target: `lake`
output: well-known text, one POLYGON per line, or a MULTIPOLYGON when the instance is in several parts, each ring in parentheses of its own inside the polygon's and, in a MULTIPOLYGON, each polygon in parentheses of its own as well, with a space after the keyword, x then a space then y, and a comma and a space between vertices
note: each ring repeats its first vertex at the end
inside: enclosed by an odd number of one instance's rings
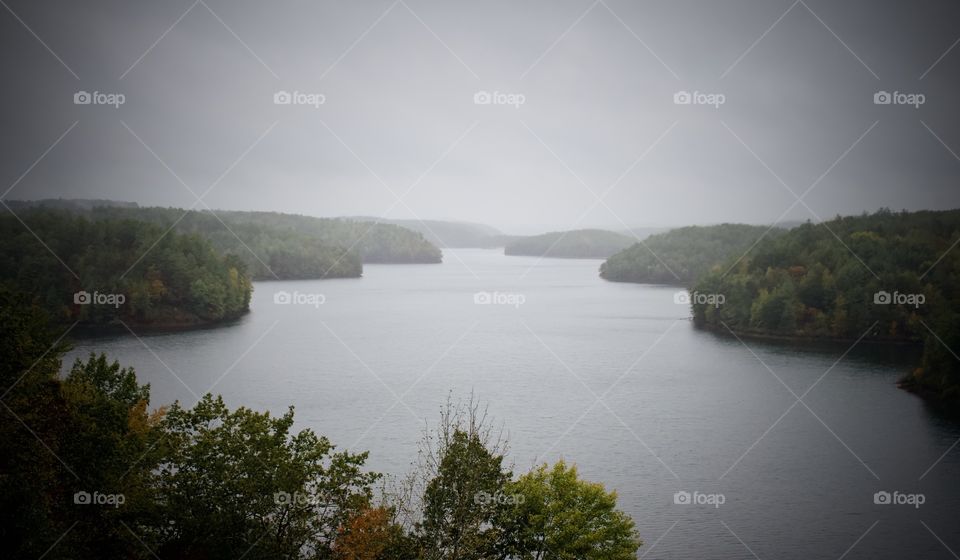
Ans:
POLYGON ((894 384, 916 356, 905 348, 837 345, 806 347, 724 337, 694 328, 686 305, 675 303, 675 287, 611 283, 597 277, 600 261, 505 257, 500 250, 447 250, 439 265, 365 265, 363 279, 256 283, 250 314, 232 325, 190 332, 83 339, 68 358, 103 350, 151 384, 154 406, 178 400, 189 405, 206 392, 222 393, 228 404, 281 413, 295 405, 298 428, 309 427, 350 451, 371 450, 369 468, 398 475, 407 472, 426 422, 435 423, 444 401, 477 398, 508 434, 515 473, 561 457, 578 465, 582 476, 618 491, 620 506, 632 515, 645 542, 639 553, 645 558, 955 558, 960 546, 960 425, 894 384))

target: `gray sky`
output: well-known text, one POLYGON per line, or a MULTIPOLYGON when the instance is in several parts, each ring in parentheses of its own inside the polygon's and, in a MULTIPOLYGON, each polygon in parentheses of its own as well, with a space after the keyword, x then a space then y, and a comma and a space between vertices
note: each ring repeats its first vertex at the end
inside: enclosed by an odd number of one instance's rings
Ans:
POLYGON ((0 9, 0 69, 3 74, 0 185, 7 199, 62 197, 132 200, 145 205, 190 207, 197 200, 174 174, 199 195, 218 181, 203 199, 212 208, 273 210, 324 216, 361 215, 482 221, 510 232, 595 227, 817 219, 881 208, 939 209, 959 207, 960 141, 960 45, 960 6, 956 2, 702 1, 638 2, 621 0, 332 2, 220 0, 147 2, 5 0, 0 9), (76 91, 124 94, 121 107, 73 103, 76 91), (274 104, 277 91, 323 94, 320 106, 274 104), (874 104, 875 92, 922 93, 920 108, 895 103, 874 104), (494 101, 524 101, 520 106, 474 103, 479 91, 503 93, 494 101), (694 101, 724 101, 720 106, 674 103, 680 91, 703 93, 694 101), (801 194, 815 184, 801 204, 789 191, 801 194))

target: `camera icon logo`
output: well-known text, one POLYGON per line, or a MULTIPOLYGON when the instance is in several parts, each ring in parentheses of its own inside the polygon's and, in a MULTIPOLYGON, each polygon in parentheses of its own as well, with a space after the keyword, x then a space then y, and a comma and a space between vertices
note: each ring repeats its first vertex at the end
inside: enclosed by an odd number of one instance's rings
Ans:
POLYGON ((692 103, 692 96, 689 92, 681 90, 675 93, 673 97, 674 103, 678 105, 687 105, 692 103))
POLYGON ((79 305, 87 305, 92 303, 92 297, 90 293, 83 290, 75 293, 74 296, 74 304, 79 305))
POLYGON ((473 296, 474 303, 480 305, 487 305, 492 303, 492 295, 488 292, 476 292, 473 296))
POLYGON ((292 296, 290 292, 284 291, 282 290, 275 293, 273 297, 274 304, 287 305, 292 303, 292 296))
POLYGON ((892 301, 892 295, 888 292, 882 290, 874 293, 874 304, 885 305, 889 305, 892 301))
POLYGON ((474 103, 478 105, 487 105, 492 103, 492 96, 489 92, 481 90, 475 93, 473 97, 474 103))
POLYGON ((79 491, 74 494, 73 498, 75 504, 82 505, 87 505, 92 502, 92 498, 90 493, 85 491, 79 491))
POLYGON ((74 104, 81 105, 91 104, 92 100, 92 96, 89 92, 81 90, 74 93, 73 100, 74 104))
POLYGON ((673 496, 674 504, 679 505, 688 505, 692 503, 692 498, 690 493, 685 491, 677 491, 673 496))
POLYGON ((274 492, 274 502, 278 505, 290 505, 292 502, 292 495, 286 491, 274 492))
POLYGON ((882 90, 877 92, 873 95, 874 104, 881 105, 892 104, 892 97, 890 93, 882 90))
POLYGON ((690 305, 691 301, 690 294, 686 291, 682 290, 674 293, 673 298, 675 304, 684 305, 690 305))
POLYGON ((886 491, 879 491, 874 494, 874 503, 878 505, 886 505, 891 504, 891 494, 886 491))
POLYGON ((284 90, 275 92, 273 96, 273 100, 274 104, 279 105, 288 105, 292 103, 292 95, 288 92, 284 90))

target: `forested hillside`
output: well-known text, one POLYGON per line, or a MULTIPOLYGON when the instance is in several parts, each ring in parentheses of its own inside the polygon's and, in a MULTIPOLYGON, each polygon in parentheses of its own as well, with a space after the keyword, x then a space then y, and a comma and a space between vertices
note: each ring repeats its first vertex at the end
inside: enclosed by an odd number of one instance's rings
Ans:
POLYGON ((12 202, 11 207, 18 212, 39 208, 56 207, 96 219, 121 219, 142 220, 184 233, 195 233, 209 240, 218 252, 234 255, 245 263, 253 279, 303 279, 360 277, 363 263, 436 263, 441 261, 442 255, 439 249, 428 242, 419 233, 394 225, 343 219, 323 218, 268 212, 214 211, 187 210, 176 208, 145 207, 108 201, 60 200, 12 202))
POLYGON ((219 250, 236 254, 247 261, 255 278, 273 278, 263 262, 281 278, 315 278, 360 276, 363 263, 440 263, 441 252, 417 233, 394 225, 268 212, 218 211, 214 214, 207 211, 190 211, 183 219, 184 210, 169 208, 100 208, 93 210, 95 216, 125 216, 160 223, 177 223, 176 230, 202 234, 209 238, 219 250))
POLYGON ((748 250, 766 232, 766 237, 776 237, 783 229, 741 224, 722 224, 713 226, 692 226, 679 228, 647 237, 642 243, 636 243, 610 257, 601 265, 600 276, 607 280, 625 282, 689 285, 715 267, 731 258, 738 257, 748 250))
POLYGON ((165 231, 164 227, 139 221, 114 219, 94 220, 64 210, 36 209, 19 212, 19 216, 30 229, 10 214, 0 217, 0 283, 12 290, 29 295, 56 323, 101 326, 123 322, 129 325, 161 328, 196 326, 238 317, 249 309, 251 286, 245 262, 232 255, 222 256, 202 237, 165 231))
POLYGON ((955 354, 960 347, 960 254, 955 248, 960 237, 960 211, 897 213, 884 210, 871 215, 840 217, 822 224, 805 224, 781 235, 763 240, 737 263, 732 260, 695 282, 694 294, 723 294, 722 305, 710 305, 692 297, 694 317, 699 324, 746 334, 855 340, 862 336, 867 340, 923 343, 923 362, 903 381, 908 387, 944 398, 960 398, 960 361, 955 354))

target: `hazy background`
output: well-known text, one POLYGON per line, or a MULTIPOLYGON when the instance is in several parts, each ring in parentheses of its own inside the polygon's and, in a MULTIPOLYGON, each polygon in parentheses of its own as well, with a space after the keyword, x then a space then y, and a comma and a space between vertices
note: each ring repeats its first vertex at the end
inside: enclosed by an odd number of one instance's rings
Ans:
POLYGON ((204 0, 95 2, 3 0, 0 10, 0 70, 2 74, 0 187, 4 200, 57 197, 129 199, 145 205, 190 207, 213 184, 203 201, 212 208, 271 210, 325 216, 352 215, 471 220, 519 233, 587 226, 608 227, 817 219, 884 207, 914 209, 959 207, 960 136, 958 100, 960 5, 955 2, 701 1, 640 2, 617 0, 489 2, 403 0, 394 2, 204 0), (78 90, 125 94, 122 107, 73 104, 78 90), (727 101, 720 107, 673 104, 680 90, 723 94, 727 101), (322 106, 274 105, 273 95, 281 90, 323 94, 322 106), (924 94, 922 107, 873 104, 877 90, 924 94), (526 101, 520 107, 474 104, 477 91, 522 93, 526 101), (799 195, 829 171, 800 204, 777 177, 799 195), (614 185, 600 204, 595 197, 614 185))

